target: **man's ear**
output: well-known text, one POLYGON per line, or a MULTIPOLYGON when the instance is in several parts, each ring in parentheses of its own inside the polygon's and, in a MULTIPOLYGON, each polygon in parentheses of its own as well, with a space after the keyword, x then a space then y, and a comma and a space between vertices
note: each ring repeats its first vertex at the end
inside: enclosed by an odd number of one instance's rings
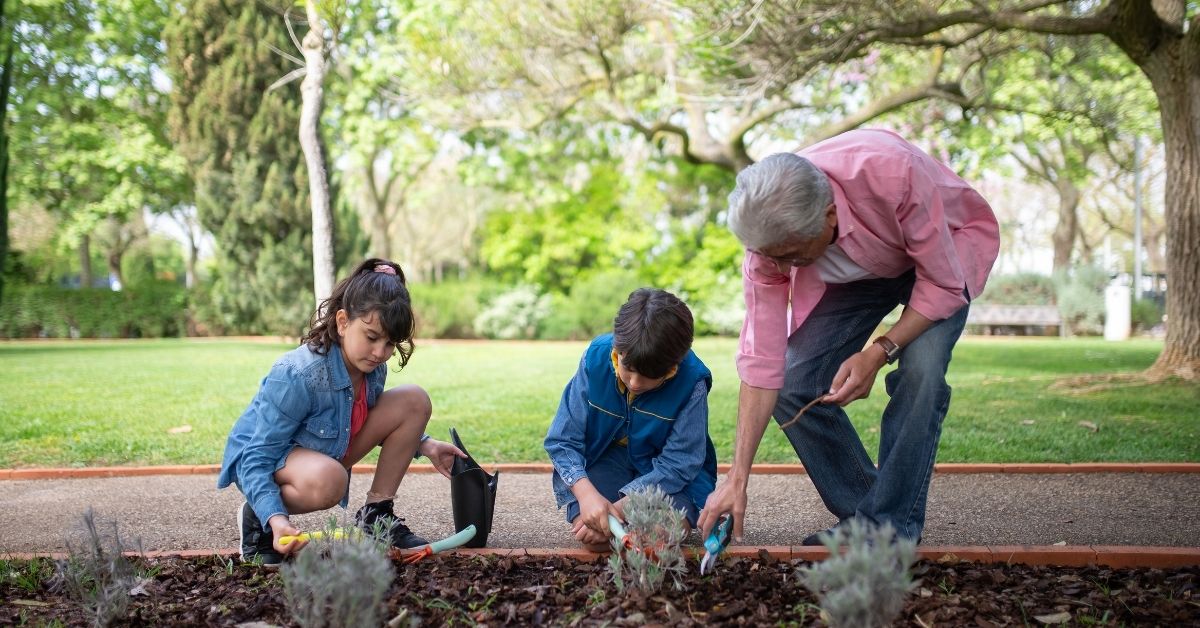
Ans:
POLYGON ((837 220, 836 205, 832 202, 828 207, 826 211, 825 221, 827 226, 836 226, 837 220))

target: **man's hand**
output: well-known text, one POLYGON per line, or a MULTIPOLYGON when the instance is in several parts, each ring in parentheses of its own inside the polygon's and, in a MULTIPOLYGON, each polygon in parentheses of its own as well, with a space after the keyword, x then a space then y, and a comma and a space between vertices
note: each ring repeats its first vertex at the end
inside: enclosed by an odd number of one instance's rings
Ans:
POLYGON ((747 502, 746 482, 733 478, 727 478, 709 495, 697 521, 697 527, 700 531, 701 539, 706 539, 722 514, 732 514, 734 521, 732 534, 734 543, 742 543, 744 534, 743 527, 747 502))
POLYGON ((419 445, 418 452, 429 459, 434 468, 447 478, 449 478, 452 467, 456 458, 466 458, 467 454, 452 444, 430 438, 419 445))
POLYGON ((823 403, 835 403, 843 407, 858 399, 868 397, 874 384, 878 372, 886 362, 886 355, 880 346, 873 344, 853 355, 842 364, 835 375, 829 393, 825 395, 823 403))
POLYGON ((301 534, 301 530, 292 525, 288 517, 282 514, 278 514, 271 517, 268 521, 268 525, 271 527, 273 535, 273 546, 276 551, 285 555, 295 553, 304 548, 308 542, 307 540, 294 540, 290 543, 286 545, 281 545, 279 541, 282 536, 295 536, 301 534))

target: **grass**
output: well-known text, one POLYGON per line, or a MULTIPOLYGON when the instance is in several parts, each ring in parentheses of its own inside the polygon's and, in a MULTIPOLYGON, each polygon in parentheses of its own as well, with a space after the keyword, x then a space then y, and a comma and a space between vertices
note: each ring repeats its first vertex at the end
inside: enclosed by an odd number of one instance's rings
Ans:
MULTIPOLYGON (((0 342, 0 467, 201 464, 219 463, 228 429, 247 405, 270 366, 290 346, 273 342, 159 340, 139 341, 0 342), (172 433, 168 430, 187 425, 191 431, 172 433)), ((954 392, 939 451, 940 462, 1200 461, 1200 387, 1175 380, 1155 384, 1115 385, 1110 389, 1084 394, 1051 387, 1057 380, 1078 375, 1135 372, 1153 363, 1162 342, 1145 340, 1111 343, 1096 339, 964 339, 958 347, 948 376, 954 392), (1098 432, 1080 425, 1081 420, 1096 424, 1098 432)), ((428 389, 436 409, 428 432, 444 440, 455 426, 477 460, 492 462, 545 462, 541 443, 562 391, 577 365, 585 344, 566 342, 422 342, 406 370, 389 374, 389 384, 416 383, 428 389)), ((710 397, 710 431, 722 462, 731 459, 738 382, 733 365, 736 339, 699 339, 695 349, 714 372, 715 385, 710 397)), ((847 408, 869 451, 877 450, 879 416, 886 400, 881 375, 872 396, 847 408)), ((770 427, 756 459, 761 462, 794 462, 797 458, 781 431, 770 427)))

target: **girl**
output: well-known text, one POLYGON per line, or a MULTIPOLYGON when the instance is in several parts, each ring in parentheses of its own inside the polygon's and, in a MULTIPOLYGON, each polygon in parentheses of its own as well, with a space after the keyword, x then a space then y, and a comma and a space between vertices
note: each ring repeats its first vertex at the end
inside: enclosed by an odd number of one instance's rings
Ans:
POLYGON ((235 483, 247 499, 239 508, 242 559, 277 566, 286 555, 301 550, 305 542, 279 543, 281 536, 300 534, 288 516, 347 505, 351 467, 375 447, 382 446, 377 468, 363 507, 355 515, 356 525, 369 531, 379 522, 396 548, 424 546, 428 541, 413 533, 392 510, 397 490, 414 456, 425 455, 447 478, 455 456, 466 457, 458 448, 423 434, 432 412, 429 396, 417 385, 404 385, 383 391, 388 359, 399 352, 400 369, 406 365, 413 350, 414 318, 403 272, 395 262, 369 258, 335 287, 331 296, 321 303, 300 346, 279 358, 262 382, 259 390, 228 436, 217 488, 235 483))

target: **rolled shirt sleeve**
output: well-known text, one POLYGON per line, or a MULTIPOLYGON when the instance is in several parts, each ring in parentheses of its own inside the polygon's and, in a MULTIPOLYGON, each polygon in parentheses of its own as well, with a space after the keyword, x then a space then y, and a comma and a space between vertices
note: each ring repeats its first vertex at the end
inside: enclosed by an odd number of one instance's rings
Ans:
POLYGON ((740 336, 736 362, 737 371, 742 381, 757 388, 782 389, 788 331, 788 318, 790 291, 789 275, 782 274, 771 260, 754 252, 746 250, 742 270, 746 313, 740 336))

